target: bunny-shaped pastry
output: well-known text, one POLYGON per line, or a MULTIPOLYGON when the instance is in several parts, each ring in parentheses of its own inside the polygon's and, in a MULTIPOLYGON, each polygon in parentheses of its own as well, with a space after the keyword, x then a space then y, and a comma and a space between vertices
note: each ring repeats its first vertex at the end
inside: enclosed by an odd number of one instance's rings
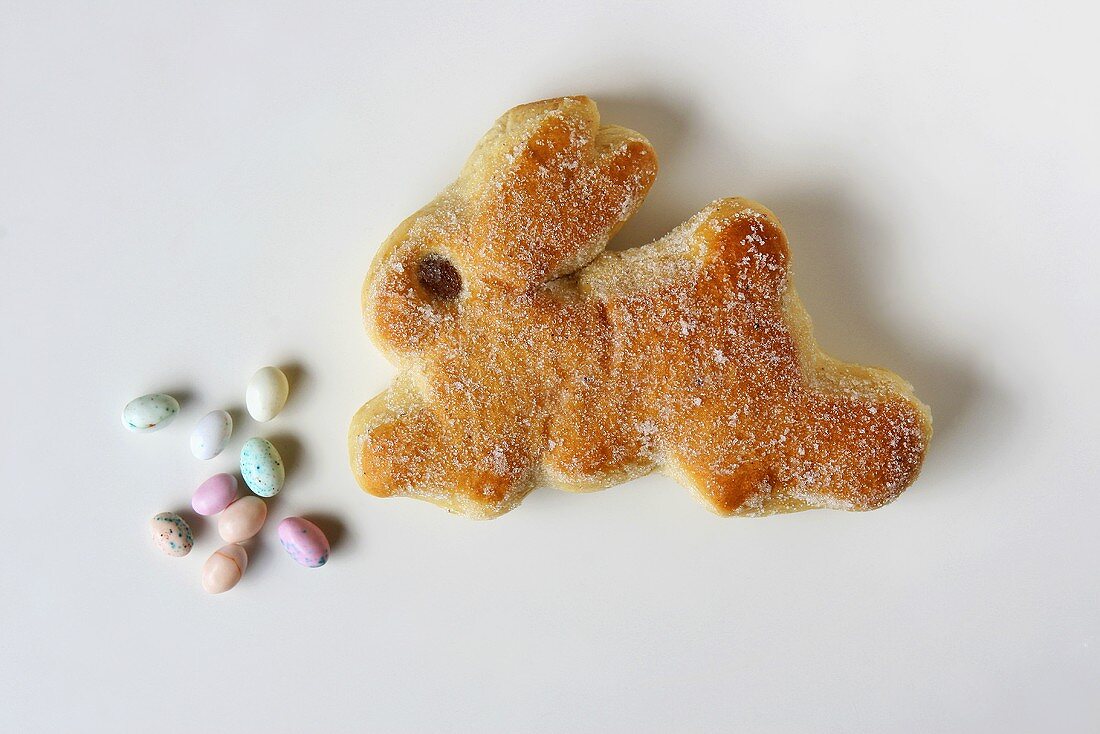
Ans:
POLYGON ((366 281, 362 300, 369 332, 400 372, 392 387, 363 406, 353 418, 349 440, 353 469, 361 485, 375 496, 414 496, 475 518, 493 518, 515 507, 532 488, 548 483, 576 491, 598 490, 661 469, 689 487, 709 508, 723 515, 761 515, 815 508, 874 509, 896 498, 917 477, 931 434, 931 416, 904 381, 890 372, 838 362, 817 349, 807 316, 790 282, 788 243, 776 216, 759 204, 737 198, 716 201, 656 243, 619 252, 603 252, 608 240, 639 207, 658 170, 654 152, 645 137, 624 128, 600 125, 596 104, 584 97, 566 97, 519 106, 505 114, 479 143, 456 182, 397 228, 378 253, 366 281))

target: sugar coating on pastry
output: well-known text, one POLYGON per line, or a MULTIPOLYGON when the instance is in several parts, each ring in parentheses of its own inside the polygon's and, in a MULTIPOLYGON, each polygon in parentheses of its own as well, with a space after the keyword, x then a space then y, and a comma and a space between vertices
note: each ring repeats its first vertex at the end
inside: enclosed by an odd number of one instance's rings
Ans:
POLYGON ((361 486, 373 495, 416 497, 475 518, 492 518, 513 509, 536 486, 551 485, 578 492, 601 489, 659 470, 675 478, 718 514, 752 516, 819 508, 869 511, 893 500, 916 479, 932 434, 930 413, 901 378, 889 371, 839 362, 817 348, 809 321, 789 278, 790 252, 780 221, 763 205, 737 198, 715 201, 664 237, 650 244, 618 252, 603 251, 609 240, 640 205, 655 177, 658 163, 649 142, 636 131, 601 124, 595 103, 579 95, 518 106, 502 116, 476 147, 456 182, 399 226, 378 251, 363 289, 363 307, 368 333, 400 371, 391 386, 356 412, 349 435, 350 462, 361 486))

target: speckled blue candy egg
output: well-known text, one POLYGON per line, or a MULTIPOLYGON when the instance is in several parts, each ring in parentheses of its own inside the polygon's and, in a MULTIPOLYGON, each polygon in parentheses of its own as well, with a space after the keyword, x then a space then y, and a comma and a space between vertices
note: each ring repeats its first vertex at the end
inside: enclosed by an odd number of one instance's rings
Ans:
POLYGON ((137 432, 151 432, 159 430, 170 424, 180 410, 179 403, 172 396, 164 394, 149 394, 137 398, 129 402, 124 408, 122 418, 124 424, 129 430, 137 432))
POLYGON ((150 532, 158 548, 167 555, 178 557, 186 556, 191 550, 193 546, 193 539, 192 532, 189 526, 178 514, 171 512, 161 512, 154 516, 149 523, 150 532))
POLYGON ((243 445, 240 456, 240 467, 242 476, 247 486, 257 495, 264 497, 272 497, 280 491, 285 480, 285 470, 282 459, 275 447, 267 440, 260 438, 251 438, 243 445))

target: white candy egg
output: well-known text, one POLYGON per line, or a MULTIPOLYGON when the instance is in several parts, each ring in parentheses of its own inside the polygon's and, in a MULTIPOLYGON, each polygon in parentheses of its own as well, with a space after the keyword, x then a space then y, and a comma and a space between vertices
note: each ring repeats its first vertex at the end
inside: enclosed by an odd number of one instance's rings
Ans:
POLYGON ((216 410, 209 413, 199 420, 192 432, 190 440, 191 451, 196 458, 203 460, 212 459, 222 452, 230 440, 233 429, 233 421, 231 415, 223 410, 216 410))

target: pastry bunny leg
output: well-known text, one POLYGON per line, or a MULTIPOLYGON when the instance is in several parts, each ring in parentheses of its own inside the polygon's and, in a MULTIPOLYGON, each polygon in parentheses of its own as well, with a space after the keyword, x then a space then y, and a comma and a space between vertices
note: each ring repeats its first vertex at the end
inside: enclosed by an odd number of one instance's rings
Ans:
POLYGON ((872 395, 852 398, 816 398, 806 412, 815 417, 808 421, 779 421, 766 432, 722 445, 707 445, 680 439, 678 451, 670 452, 669 469, 711 509, 721 515, 760 515, 817 508, 868 510, 879 508, 896 498, 918 475, 930 431, 921 407, 900 396, 879 399, 872 395))
POLYGON ((862 368, 853 370, 853 382, 840 387, 847 394, 818 397, 807 413, 813 417, 799 443, 784 457, 781 490, 786 497, 805 508, 814 507, 855 510, 872 510, 889 503, 917 478, 931 434, 931 422, 924 406, 904 393, 882 388, 890 381, 878 375, 877 383, 860 385, 862 368))
POLYGON ((402 381, 363 406, 355 416, 350 437, 353 470, 362 486, 376 496, 411 496, 427 500, 453 511, 477 518, 490 518, 511 510, 531 488, 533 478, 507 441, 491 441, 480 435, 467 433, 427 405, 408 381, 402 381))

